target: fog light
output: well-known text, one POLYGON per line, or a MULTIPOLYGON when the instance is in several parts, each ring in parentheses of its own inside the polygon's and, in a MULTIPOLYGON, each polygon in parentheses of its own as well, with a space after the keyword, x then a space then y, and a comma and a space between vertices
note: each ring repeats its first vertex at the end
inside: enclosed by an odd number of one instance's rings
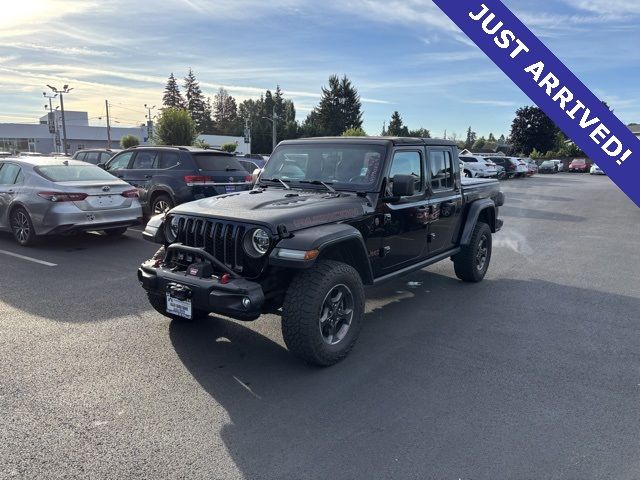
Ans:
POLYGON ((248 310, 251 306, 251 301, 248 297, 244 297, 242 300, 242 304, 244 308, 248 310))

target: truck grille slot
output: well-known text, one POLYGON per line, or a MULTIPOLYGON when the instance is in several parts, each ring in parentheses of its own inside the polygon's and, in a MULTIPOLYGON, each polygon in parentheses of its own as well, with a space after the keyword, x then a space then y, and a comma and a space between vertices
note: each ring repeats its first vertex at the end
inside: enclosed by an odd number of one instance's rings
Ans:
POLYGON ((221 262, 239 273, 245 269, 245 255, 243 247, 243 239, 248 227, 231 222, 219 221, 197 218, 187 218, 181 217, 178 222, 178 228, 177 241, 182 243, 186 246, 202 248, 221 262))

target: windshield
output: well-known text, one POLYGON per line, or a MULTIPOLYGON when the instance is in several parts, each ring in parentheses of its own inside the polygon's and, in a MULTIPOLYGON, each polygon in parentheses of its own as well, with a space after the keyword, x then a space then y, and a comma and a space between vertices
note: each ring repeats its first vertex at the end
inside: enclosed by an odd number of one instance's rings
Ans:
POLYGON ((585 160, 577 159, 578 160, 573 160, 572 163, 577 164, 584 164, 586 163, 585 160))
POLYGON ((114 176, 98 167, 93 165, 88 164, 86 165, 61 165, 41 166, 36 168, 37 172, 44 177, 54 182, 79 181, 112 181, 116 179, 114 176))
POLYGON ((280 146, 270 158, 260 178, 266 181, 277 179, 292 183, 322 182, 333 185, 335 189, 365 191, 375 186, 381 172, 386 149, 384 145, 361 145, 342 143, 320 143, 316 144, 290 145, 280 146))
POLYGON ((555 166, 555 162, 550 161, 546 161, 542 163, 541 166, 555 166))
POLYGON ((207 171, 244 171, 244 169, 237 159, 233 156, 210 154, 193 154, 197 166, 200 170, 207 171))

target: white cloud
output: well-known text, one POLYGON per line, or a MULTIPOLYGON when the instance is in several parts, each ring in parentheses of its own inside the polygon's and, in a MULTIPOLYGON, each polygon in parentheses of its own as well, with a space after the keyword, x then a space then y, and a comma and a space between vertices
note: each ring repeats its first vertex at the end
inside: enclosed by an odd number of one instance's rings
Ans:
POLYGON ((619 17, 624 17, 627 15, 640 15, 640 3, 636 0, 564 0, 565 3, 577 9, 591 12, 602 15, 609 15, 619 17))

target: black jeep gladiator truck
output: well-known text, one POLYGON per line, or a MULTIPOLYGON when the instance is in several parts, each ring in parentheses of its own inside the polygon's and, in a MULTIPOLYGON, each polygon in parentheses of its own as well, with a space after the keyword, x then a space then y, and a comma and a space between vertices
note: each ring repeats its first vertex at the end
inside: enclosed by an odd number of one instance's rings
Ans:
POLYGON ((152 306, 162 314, 175 320, 202 318, 213 312, 249 322, 268 312, 281 315, 283 336, 289 351, 309 363, 326 366, 342 360, 354 346, 363 322, 366 285, 372 285, 450 258, 458 278, 466 282, 480 282, 487 272, 492 252, 492 235, 503 226, 497 214, 505 199, 496 180, 461 179, 457 147, 454 142, 433 139, 374 137, 296 139, 278 144, 253 190, 231 193, 183 204, 150 220, 143 235, 146 239, 163 245, 158 252, 138 269, 138 276, 152 306))

